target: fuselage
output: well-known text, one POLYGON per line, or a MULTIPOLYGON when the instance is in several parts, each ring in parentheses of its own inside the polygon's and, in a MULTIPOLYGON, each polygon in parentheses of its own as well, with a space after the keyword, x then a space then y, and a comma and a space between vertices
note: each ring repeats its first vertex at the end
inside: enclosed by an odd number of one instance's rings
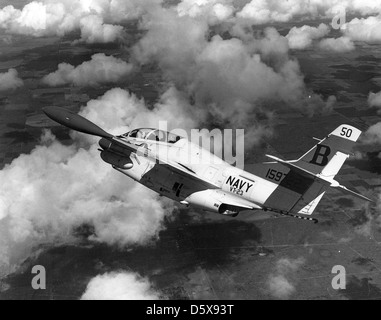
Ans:
POLYGON ((317 222, 317 219, 305 217, 312 214, 327 190, 331 187, 371 203, 371 199, 342 185, 334 179, 348 157, 361 134, 360 130, 347 124, 340 125, 298 159, 286 161, 268 154, 273 161, 265 164, 263 168, 254 174, 232 166, 207 150, 173 133, 158 129, 146 128, 135 129, 121 136, 115 136, 105 131, 90 121, 70 111, 56 107, 45 107, 44 112, 53 120, 76 131, 97 136, 102 138, 99 142, 102 159, 119 171, 162 195, 177 201, 187 206, 191 205, 199 207, 205 210, 234 216, 243 210, 253 210, 257 209, 268 210, 306 220, 317 222))

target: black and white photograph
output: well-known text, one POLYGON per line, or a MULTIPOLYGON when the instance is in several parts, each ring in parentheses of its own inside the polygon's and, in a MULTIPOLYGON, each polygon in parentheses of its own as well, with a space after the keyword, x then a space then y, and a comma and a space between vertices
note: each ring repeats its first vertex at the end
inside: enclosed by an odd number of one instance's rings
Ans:
POLYGON ((145 300, 144 304, 135 305, 137 314, 190 319, 196 315, 234 315, 239 309, 239 301, 270 300, 381 300, 381 0, 0 0, 0 300, 145 300))

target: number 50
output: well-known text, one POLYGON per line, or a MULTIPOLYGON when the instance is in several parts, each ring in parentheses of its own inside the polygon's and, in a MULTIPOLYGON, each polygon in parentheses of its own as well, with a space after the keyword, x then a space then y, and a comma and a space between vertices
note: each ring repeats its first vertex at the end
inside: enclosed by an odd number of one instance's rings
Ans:
POLYGON ((344 136, 348 138, 351 137, 352 133, 352 129, 344 127, 343 127, 340 134, 342 136, 344 136))

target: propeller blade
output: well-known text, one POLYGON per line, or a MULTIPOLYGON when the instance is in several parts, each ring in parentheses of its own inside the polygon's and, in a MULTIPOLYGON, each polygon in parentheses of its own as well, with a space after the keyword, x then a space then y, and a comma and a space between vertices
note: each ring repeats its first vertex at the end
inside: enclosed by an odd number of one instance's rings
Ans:
POLYGON ((96 125, 92 122, 83 117, 68 110, 63 108, 52 106, 43 108, 43 111, 48 117, 62 125, 74 130, 84 133, 101 137, 108 139, 112 138, 113 136, 102 129, 96 125))

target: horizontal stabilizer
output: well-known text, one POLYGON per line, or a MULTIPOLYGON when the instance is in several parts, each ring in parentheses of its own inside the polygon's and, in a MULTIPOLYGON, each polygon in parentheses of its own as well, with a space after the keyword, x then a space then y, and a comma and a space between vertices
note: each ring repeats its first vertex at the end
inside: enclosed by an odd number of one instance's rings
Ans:
POLYGON ((304 169, 293 164, 293 161, 285 161, 274 156, 269 155, 265 155, 268 157, 274 160, 279 163, 280 163, 303 176, 310 177, 314 177, 314 179, 324 183, 329 183, 331 187, 336 188, 342 192, 370 202, 374 202, 374 201, 341 185, 336 181, 334 180, 330 180, 330 181, 322 178, 322 176, 318 175, 315 174, 304 169))
POLYGON ((276 161, 277 162, 282 164, 295 172, 296 172, 301 175, 308 178, 314 178, 323 182, 330 184, 330 182, 326 180, 321 178, 315 174, 294 164, 292 164, 296 161, 286 161, 271 155, 266 155, 267 157, 276 161))
POLYGON ((369 202, 375 203, 376 202, 364 196, 349 189, 342 185, 330 185, 334 188, 336 188, 342 192, 356 197, 369 202))

